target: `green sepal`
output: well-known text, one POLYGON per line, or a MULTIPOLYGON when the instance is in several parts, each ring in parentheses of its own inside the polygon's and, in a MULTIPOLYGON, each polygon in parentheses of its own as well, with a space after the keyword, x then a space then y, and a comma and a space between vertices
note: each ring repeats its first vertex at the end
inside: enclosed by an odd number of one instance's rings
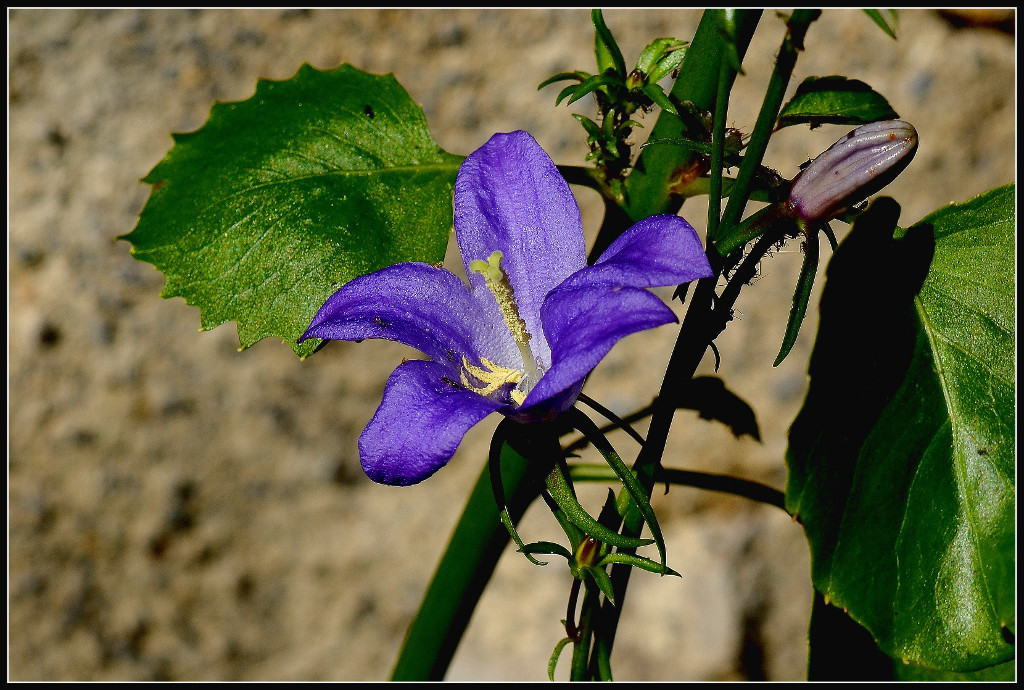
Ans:
POLYGON ((796 341, 805 314, 816 275, 819 262, 819 239, 817 231, 812 231, 805 234, 802 246, 804 257, 794 293, 792 304, 782 345, 773 365, 775 367, 779 366, 789 353, 796 341))
POLYGON ((659 551, 662 567, 666 567, 666 546, 657 519, 646 492, 632 471, 626 466, 605 436, 591 419, 574 407, 567 414, 571 423, 586 437, 601 454, 620 480, 650 530, 659 551))
MULTIPOLYGON (((566 515, 564 511, 554 501, 549 494, 542 494, 550 510, 563 530, 569 540, 572 554, 574 554, 587 535, 578 528, 566 515)), ((570 566, 574 561, 570 560, 570 566)))
POLYGON ((595 566, 586 566, 579 568, 583 573, 590 576, 609 602, 614 606, 615 602, 614 587, 608 574, 603 568, 595 566))
POLYGON ((798 124, 809 124, 813 127, 825 124, 860 125, 878 121, 898 119, 898 115, 885 98, 864 82, 836 75, 823 77, 808 77, 798 87, 793 97, 781 110, 777 119, 777 129, 798 124))
POLYGON ((573 559, 573 554, 563 546, 554 542, 542 541, 526 544, 519 548, 518 551, 525 554, 532 554, 559 555, 564 557, 570 561, 573 559))
POLYGON ((662 575, 670 575, 681 577, 680 573, 657 562, 647 558, 633 554, 615 552, 607 554, 593 567, 598 568, 613 564, 625 564, 640 568, 646 571, 662 575))
POLYGON ((620 534, 603 525, 590 515, 586 511, 579 503, 568 481, 566 469, 563 462, 558 462, 548 476, 546 486, 553 500, 564 512, 569 521, 585 533, 608 545, 623 548, 636 548, 654 543, 654 540, 629 537, 620 534))
POLYGON ((795 221, 787 215, 783 204, 771 204, 753 214, 735 226, 722 226, 719 234, 714 240, 715 249, 723 256, 727 256, 769 231, 777 234, 780 238, 788 234, 795 234, 799 229, 795 221))
POLYGON ((508 417, 502 419, 495 431, 490 444, 488 462, 492 490, 496 504, 499 508, 499 514, 500 520, 519 549, 533 564, 544 567, 547 563, 534 558, 530 552, 525 550, 525 544, 517 532, 509 514, 501 473, 501 458, 502 452, 510 435, 518 424, 508 417))
POLYGON ((565 647, 574 641, 570 638, 566 637, 561 639, 555 646, 552 655, 550 656, 547 669, 549 680, 554 682, 554 675, 559 658, 565 647))

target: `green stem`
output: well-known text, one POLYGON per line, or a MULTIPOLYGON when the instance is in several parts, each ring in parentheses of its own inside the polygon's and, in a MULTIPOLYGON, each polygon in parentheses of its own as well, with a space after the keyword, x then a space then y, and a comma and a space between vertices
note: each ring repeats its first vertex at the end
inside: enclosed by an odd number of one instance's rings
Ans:
POLYGON ((574 643, 570 680, 575 681, 591 680, 587 677, 588 660, 593 639, 592 611, 597 610, 599 599, 599 589, 588 581, 584 583, 585 592, 584 601, 577 630, 578 639, 574 643))
MULTIPOLYGON (((735 40, 737 55, 742 59, 762 14, 762 10, 737 10, 735 14, 736 29, 734 39, 725 36, 721 29, 719 11, 709 10, 704 13, 670 95, 678 102, 689 102, 702 110, 710 110, 714 104, 719 85, 719 73, 721 57, 730 40, 735 40)), ((678 147, 666 146, 650 146, 642 151, 626 182, 626 211, 634 222, 657 213, 675 213, 679 208, 684 198, 678 194, 680 172, 689 169, 698 154, 678 147)), ((682 120, 670 113, 662 112, 651 131, 650 139, 689 138, 682 120)))
MULTIPOLYGON (((485 466, 471 494, 414 620, 411 624, 392 675, 392 680, 442 680, 476 605, 510 537, 500 518, 492 491, 489 469, 485 466)), ((506 445, 502 465, 503 484, 506 492, 508 511, 513 523, 518 522, 531 502, 537 497, 543 485, 544 463, 530 461, 506 445)))
MULTIPOLYGON (((785 510, 783 492, 758 482, 725 475, 688 470, 658 467, 655 473, 655 484, 672 484, 726 493, 764 503, 785 510)), ((572 481, 614 481, 618 478, 608 465, 590 464, 574 464, 569 466, 572 481)))
MULTIPOLYGON (((758 264, 774 243, 770 236, 762 235, 734 273, 720 297, 715 298, 715 287, 721 266, 713 264, 716 277, 700 280, 682 325, 668 365, 659 396, 655 401, 649 430, 644 444, 633 466, 634 472, 649 496, 653 490, 662 458, 680 390, 693 378, 696 369, 715 337, 724 330, 741 287, 753 278, 758 264)), ((602 606, 599 626, 596 632, 599 641, 610 655, 632 568, 627 565, 616 564, 612 570, 611 575, 617 606, 612 606, 606 601, 602 606)), ((643 524, 638 512, 627 513, 621 534, 633 536, 639 534, 643 524)), ((619 549, 628 553, 632 550, 619 549)))
POLYGON ((735 75, 730 66, 730 60, 724 50, 720 59, 720 68, 713 120, 710 181, 708 208, 707 236, 712 239, 716 236, 720 221, 723 180, 723 165, 726 123, 730 88, 735 75))
POLYGON ((764 157, 798 54, 803 48, 803 41, 810 24, 820 16, 820 10, 799 9, 794 11, 787 24, 787 33, 782 43, 761 109, 749 142, 732 192, 722 219, 722 227, 728 227, 738 223, 747 202, 747 191, 764 157))

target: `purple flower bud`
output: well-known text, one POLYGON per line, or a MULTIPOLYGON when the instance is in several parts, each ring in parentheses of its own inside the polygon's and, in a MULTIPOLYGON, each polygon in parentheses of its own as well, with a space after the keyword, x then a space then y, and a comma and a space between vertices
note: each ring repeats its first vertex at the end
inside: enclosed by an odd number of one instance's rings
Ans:
POLYGON ((889 184, 912 160, 917 148, 918 136, 914 126, 899 120, 870 123, 853 130, 817 157, 793 180, 788 203, 794 215, 804 222, 821 222, 829 220, 889 184))

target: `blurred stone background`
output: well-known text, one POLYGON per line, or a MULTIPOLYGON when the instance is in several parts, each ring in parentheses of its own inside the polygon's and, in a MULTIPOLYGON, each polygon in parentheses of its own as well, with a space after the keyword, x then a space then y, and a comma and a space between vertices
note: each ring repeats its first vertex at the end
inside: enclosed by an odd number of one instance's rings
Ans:
MULTIPOLYGON (((360 472, 355 439, 377 406, 387 375, 409 350, 394 344, 335 344, 302 363, 280 341, 267 340, 240 354, 232 325, 197 334, 198 313, 180 300, 161 300, 162 276, 113 238, 131 230, 149 192, 139 181, 172 145, 169 133, 195 130, 205 122, 212 102, 248 99, 258 78, 289 79, 304 61, 323 69, 347 62, 373 73, 393 72, 424 110, 436 140, 449 151, 468 154, 498 130, 529 129, 558 163, 580 164, 586 151, 581 129, 565 106, 554 108, 558 86, 538 91, 535 85, 557 71, 594 68, 589 10, 466 10, 16 10, 8 14, 9 64, 9 679, 20 680, 380 680, 387 678, 406 629, 484 458, 494 418, 471 431, 451 464, 426 483, 404 490, 373 485, 360 472)), ((655 500, 678 578, 635 575, 612 661, 617 680, 795 680, 805 677, 807 622, 811 599, 807 548, 800 528, 779 510, 732 497, 679 487, 655 500)), ((956 25, 933 11, 902 11, 899 42, 887 37, 859 12, 839 10, 813 24, 790 90, 805 77, 840 74, 870 82, 921 135, 918 158, 887 192, 902 203, 907 226, 934 209, 1015 179, 1015 16, 1002 28, 956 25)), ((739 302, 737 318, 719 342, 724 380, 757 410, 761 443, 684 413, 678 415, 666 460, 672 466, 731 473, 784 488, 786 431, 806 391, 805 369, 816 325, 810 317, 790 358, 773 370, 801 255, 791 246, 763 263, 761 280, 739 302)), ((462 680, 541 680, 560 631, 571 576, 558 562, 541 569, 507 552, 480 605, 447 677, 462 680)), ((657 389, 675 332, 666 326, 620 343, 591 379, 587 392, 622 414, 647 404, 657 389)), ((780 20, 765 12, 731 103, 730 125, 750 131, 782 32, 780 20)), ((610 10, 605 15, 630 64, 655 36, 692 37, 699 11, 610 10)), ((767 162, 788 177, 849 128, 790 128, 774 139, 767 162)), ((529 540, 558 539, 557 526, 541 505, 530 511, 519 530, 529 540)), ((596 194, 577 189, 589 233, 601 222, 596 194)), ((681 211, 702 229, 704 206, 694 200, 681 211)), ((605 489, 588 486, 583 496, 597 510, 605 489)), ((627 439, 615 439, 627 459, 636 451, 627 439)), ((885 280, 865 266, 865 280, 885 280)))

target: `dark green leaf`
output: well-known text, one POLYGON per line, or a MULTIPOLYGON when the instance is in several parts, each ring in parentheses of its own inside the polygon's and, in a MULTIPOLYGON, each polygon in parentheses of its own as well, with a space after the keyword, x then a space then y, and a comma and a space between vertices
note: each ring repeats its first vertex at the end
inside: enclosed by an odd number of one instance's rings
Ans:
POLYGON ((780 111, 777 123, 778 128, 804 123, 814 126, 827 123, 836 124, 863 124, 883 120, 898 119, 898 115, 883 96, 877 93, 867 83, 839 76, 809 77, 801 83, 793 97, 780 111))
POLYGON ((1015 564, 1015 399, 1014 190, 1012 185, 937 211, 897 238, 892 237, 899 209, 891 200, 880 199, 861 215, 829 265, 807 399, 790 432, 787 508, 803 522, 811 545, 814 585, 870 631, 882 649, 895 658, 938 670, 973 671, 1004 662, 1014 656, 1015 564))
POLYGON ((452 219, 451 193, 460 158, 444 151, 432 140, 421 109, 391 75, 371 75, 347 65, 324 72, 304 64, 291 80, 258 82, 254 97, 242 102, 215 104, 207 123, 197 132, 174 135, 175 146, 143 181, 154 186, 136 228, 123 238, 132 243, 134 256, 157 267, 166 275, 163 297, 179 296, 200 309, 203 330, 235 319, 243 349, 270 335, 284 338, 301 357, 312 353, 319 341, 295 342, 325 300, 348 280, 398 262, 418 260, 433 263, 443 260, 452 219))
POLYGON ((863 9, 867 16, 888 35, 895 40, 897 39, 896 28, 898 17, 897 10, 893 9, 886 10, 887 18, 879 9, 863 9))

